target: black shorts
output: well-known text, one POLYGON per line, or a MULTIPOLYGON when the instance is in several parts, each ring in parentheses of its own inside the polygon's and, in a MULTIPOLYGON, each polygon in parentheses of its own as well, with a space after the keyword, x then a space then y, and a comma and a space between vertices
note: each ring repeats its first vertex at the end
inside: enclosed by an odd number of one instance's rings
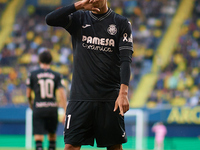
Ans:
POLYGON ((47 116, 43 116, 40 114, 39 116, 37 113, 37 115, 33 113, 33 134, 45 134, 52 133, 52 134, 56 133, 57 128, 58 124, 58 115, 47 116))
POLYGON ((66 119, 64 131, 64 140, 65 144, 70 144, 76 146, 86 145, 90 145, 93 146, 94 144, 94 139, 96 139, 97 145, 99 147, 107 147, 112 146, 118 144, 126 143, 127 142, 127 138, 125 132, 124 116, 119 115, 119 108, 116 112, 112 111, 115 109, 114 108, 115 101, 102 102, 80 101, 70 101, 67 107, 66 115, 66 119))

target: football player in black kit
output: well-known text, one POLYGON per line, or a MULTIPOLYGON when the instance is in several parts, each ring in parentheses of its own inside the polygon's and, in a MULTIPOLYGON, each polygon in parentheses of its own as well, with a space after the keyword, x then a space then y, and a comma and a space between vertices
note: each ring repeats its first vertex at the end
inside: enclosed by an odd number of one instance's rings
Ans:
POLYGON ((67 107, 64 134, 65 150, 79 150, 82 145, 94 145, 94 138, 96 141, 98 147, 105 147, 109 150, 122 150, 122 143, 128 142, 125 130, 124 119, 124 115, 129 109, 128 92, 128 88, 130 77, 130 66, 132 58, 133 48, 131 25, 129 21, 124 17, 117 14, 107 6, 107 0, 82 0, 72 4, 50 12, 46 17, 46 23, 50 26, 62 27, 70 33, 72 38, 73 52, 73 76, 69 102, 67 107))
POLYGON ((66 112, 66 96, 64 87, 62 83, 63 81, 62 77, 59 73, 55 72, 50 69, 50 65, 52 60, 52 57, 49 51, 45 50, 45 51, 39 54, 39 60, 40 68, 36 70, 31 72, 28 77, 26 82, 27 86, 27 96, 29 101, 29 105, 30 107, 33 111, 33 132, 36 143, 36 150, 43 150, 42 144, 44 136, 44 134, 48 134, 49 145, 49 149, 47 150, 55 150, 56 148, 56 133, 58 122, 58 104, 56 100, 56 96, 55 95, 56 89, 58 89, 58 93, 60 96, 60 104, 66 112), (32 89, 33 90, 35 95, 35 99, 32 98, 31 93, 32 89))

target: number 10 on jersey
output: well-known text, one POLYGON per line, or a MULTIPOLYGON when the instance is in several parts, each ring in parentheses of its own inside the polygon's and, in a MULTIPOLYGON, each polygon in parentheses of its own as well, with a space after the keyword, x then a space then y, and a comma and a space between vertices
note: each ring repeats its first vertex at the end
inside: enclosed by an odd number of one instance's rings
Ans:
POLYGON ((37 82, 40 84, 40 95, 42 99, 49 98, 53 98, 54 86, 54 81, 51 79, 41 79, 37 82))

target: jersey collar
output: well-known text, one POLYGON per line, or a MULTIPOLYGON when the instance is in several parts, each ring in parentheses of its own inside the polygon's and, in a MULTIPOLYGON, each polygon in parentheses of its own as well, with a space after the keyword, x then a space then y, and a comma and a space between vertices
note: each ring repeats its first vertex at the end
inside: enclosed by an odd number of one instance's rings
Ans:
POLYGON ((108 17, 112 12, 112 9, 109 8, 109 9, 103 16, 99 18, 94 15, 90 10, 89 12, 90 16, 95 20, 101 21, 108 17))

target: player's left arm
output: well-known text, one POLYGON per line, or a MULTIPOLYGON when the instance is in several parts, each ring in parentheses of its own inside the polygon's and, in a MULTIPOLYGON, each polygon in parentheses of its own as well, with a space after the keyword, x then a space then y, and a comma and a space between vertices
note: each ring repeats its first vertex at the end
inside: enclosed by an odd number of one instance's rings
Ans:
POLYGON ((115 106, 114 111, 116 111, 119 106, 120 114, 123 116, 129 109, 128 91, 129 81, 130 81, 131 67, 132 58, 133 48, 132 34, 131 27, 130 23, 127 21, 125 25, 123 27, 122 33, 121 35, 119 47, 121 67, 120 73, 121 83, 119 94, 117 99, 115 103, 115 106))

